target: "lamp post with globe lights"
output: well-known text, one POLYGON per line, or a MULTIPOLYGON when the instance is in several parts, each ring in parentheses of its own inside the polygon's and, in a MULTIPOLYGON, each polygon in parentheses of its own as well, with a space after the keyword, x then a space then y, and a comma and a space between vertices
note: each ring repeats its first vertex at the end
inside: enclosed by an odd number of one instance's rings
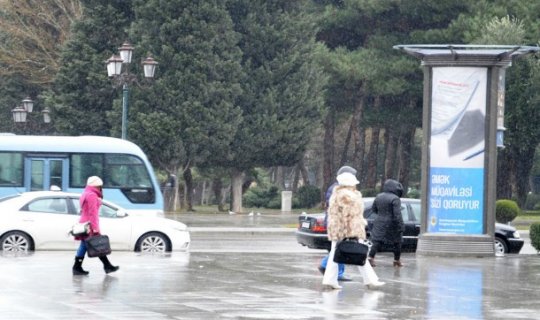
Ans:
MULTIPOLYGON (((129 88, 132 83, 136 83, 137 77, 129 72, 129 68, 132 58, 132 54, 135 48, 130 43, 126 41, 118 49, 120 55, 112 55, 107 61, 107 68, 108 76, 114 80, 115 86, 122 86, 122 122, 121 139, 127 140, 129 100, 129 88)), ((148 57, 142 61, 144 76, 147 79, 153 79, 154 77, 156 67, 158 63, 152 57, 148 57)))
MULTIPOLYGON (((20 105, 11 110, 13 116, 13 120, 17 126, 19 124, 23 124, 26 129, 30 122, 29 114, 33 114, 34 108, 34 101, 30 97, 26 97, 26 98, 22 100, 20 105)), ((46 107, 40 112, 43 118, 42 120, 44 124, 49 124, 51 121, 50 111, 48 107, 46 107)), ((41 126, 38 124, 34 124, 35 127, 31 128, 31 132, 41 131, 41 126)))

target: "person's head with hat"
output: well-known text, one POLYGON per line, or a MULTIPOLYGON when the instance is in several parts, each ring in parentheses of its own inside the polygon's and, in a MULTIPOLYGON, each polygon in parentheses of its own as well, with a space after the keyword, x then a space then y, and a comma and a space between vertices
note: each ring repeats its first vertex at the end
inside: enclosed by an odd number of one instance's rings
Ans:
POLYGON ((87 186, 100 187, 104 186, 103 185, 103 183, 102 179, 97 176, 92 176, 87 179, 87 186))
POLYGON ((101 178, 97 176, 92 176, 88 178, 87 181, 86 187, 88 188, 88 187, 92 188, 97 189, 99 197, 102 198, 103 198, 102 188, 103 186, 103 182, 101 178))
POLYGON ((356 177, 357 170, 349 166, 342 166, 338 171, 336 179, 337 181, 339 186, 356 187, 356 185, 360 183, 356 177))

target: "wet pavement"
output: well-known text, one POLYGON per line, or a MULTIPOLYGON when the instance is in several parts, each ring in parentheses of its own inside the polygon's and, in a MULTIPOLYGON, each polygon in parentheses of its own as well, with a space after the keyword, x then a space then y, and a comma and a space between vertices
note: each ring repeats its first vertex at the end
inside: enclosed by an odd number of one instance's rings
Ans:
POLYGON ((305 249, 294 240, 294 229, 288 227, 295 217, 254 217, 249 224, 236 222, 250 217, 235 216, 201 217, 197 223, 197 216, 177 218, 191 226, 193 242, 190 252, 161 255, 150 255, 128 252, 113 252, 109 259, 122 267, 118 272, 105 276, 98 259, 85 259, 84 266, 91 275, 73 277, 70 270, 73 256, 72 252, 38 252, 27 255, 13 256, 0 253, 0 319, 268 319, 540 319, 539 289, 540 285, 540 257, 534 253, 487 258, 458 258, 418 257, 413 253, 405 253, 403 257, 405 267, 398 269, 391 266, 392 256, 387 253, 377 254, 378 266, 374 269, 386 285, 378 290, 370 290, 363 286, 360 273, 351 266, 347 266, 347 273, 354 278, 352 282, 342 282, 343 290, 324 291, 321 285, 322 278, 316 268, 325 251, 305 249), (219 221, 219 229, 210 229, 219 221))

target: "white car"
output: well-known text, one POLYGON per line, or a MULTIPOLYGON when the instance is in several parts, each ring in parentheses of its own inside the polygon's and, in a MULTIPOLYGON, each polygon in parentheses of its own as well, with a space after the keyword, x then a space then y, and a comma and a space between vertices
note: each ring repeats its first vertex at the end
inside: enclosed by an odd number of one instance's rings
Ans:
MULTIPOLYGON (((23 252, 37 250, 76 250, 79 244, 68 232, 79 219, 80 208, 79 203, 80 194, 55 191, 34 191, 11 196, 0 199, 0 250, 7 252, 23 252)), ((104 200, 100 210, 100 225, 101 233, 109 236, 111 250, 128 251, 155 252, 187 251, 190 244, 190 235, 185 224, 174 220, 157 217, 146 217, 128 214, 125 210, 110 202, 104 200)))

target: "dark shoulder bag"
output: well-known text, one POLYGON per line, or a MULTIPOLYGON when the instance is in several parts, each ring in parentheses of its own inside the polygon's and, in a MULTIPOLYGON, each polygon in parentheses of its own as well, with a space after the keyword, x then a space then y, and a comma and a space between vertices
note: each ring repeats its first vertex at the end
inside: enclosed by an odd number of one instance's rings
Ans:
POLYGON ((110 243, 107 235, 94 235, 84 240, 86 243, 88 257, 100 257, 105 256, 111 253, 110 243))
POLYGON ((336 246, 334 256, 334 262, 344 264, 358 265, 362 266, 365 264, 369 249, 369 248, 366 244, 359 242, 357 238, 345 238, 337 243, 336 246))

